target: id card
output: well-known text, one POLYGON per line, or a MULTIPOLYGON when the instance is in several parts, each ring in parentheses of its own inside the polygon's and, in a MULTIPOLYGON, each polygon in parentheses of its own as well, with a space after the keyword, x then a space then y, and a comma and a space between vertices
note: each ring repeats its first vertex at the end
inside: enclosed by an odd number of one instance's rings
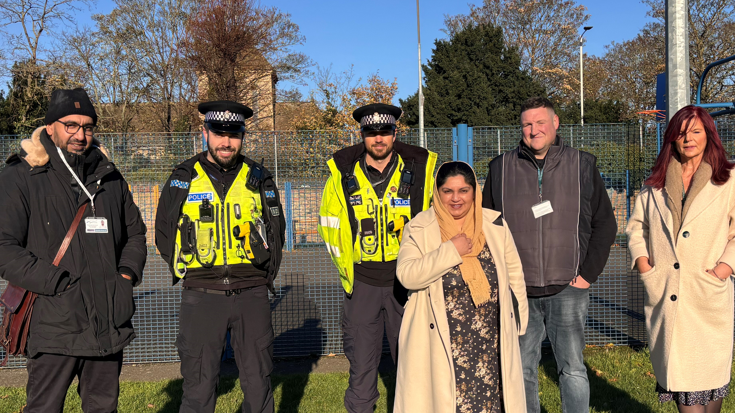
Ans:
POLYGON ((553 209, 551 205, 550 201, 547 200, 532 206, 532 210, 535 218, 537 219, 545 215, 547 215, 553 212, 553 209))
POLYGON ((108 227, 106 218, 101 218, 97 217, 93 218, 85 218, 85 223, 86 233, 108 233, 108 227))

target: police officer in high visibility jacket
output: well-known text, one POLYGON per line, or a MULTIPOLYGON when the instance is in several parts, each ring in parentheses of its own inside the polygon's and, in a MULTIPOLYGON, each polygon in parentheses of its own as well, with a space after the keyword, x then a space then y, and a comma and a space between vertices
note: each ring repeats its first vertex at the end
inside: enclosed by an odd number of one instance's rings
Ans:
POLYGON ((336 152, 328 162, 331 175, 326 184, 320 208, 318 230, 325 243, 338 270, 345 292, 342 323, 345 354, 350 363, 350 379, 344 402, 349 413, 371 412, 378 398, 377 377, 385 327, 394 363, 397 357, 397 343, 406 292, 396 279, 396 261, 404 225, 415 215, 428 208, 432 196, 433 176, 437 155, 422 148, 402 143, 396 140, 396 120, 403 114, 400 108, 386 104, 371 104, 354 110, 353 118, 360 123, 363 142, 336 152))
POLYGON ((240 375, 240 382, 244 396, 243 412, 274 412, 274 404, 270 380, 274 339, 268 294, 281 261, 285 224, 278 191, 270 173, 261 165, 240 154, 245 130, 245 120, 254 113, 246 106, 231 101, 216 101, 199 104, 199 110, 205 117, 203 134, 206 138, 208 150, 199 154, 177 166, 162 190, 156 217, 156 244, 164 260, 169 264, 174 284, 184 278, 177 341, 183 379, 183 397, 180 412, 214 412, 219 371, 226 335, 229 330, 240 375))

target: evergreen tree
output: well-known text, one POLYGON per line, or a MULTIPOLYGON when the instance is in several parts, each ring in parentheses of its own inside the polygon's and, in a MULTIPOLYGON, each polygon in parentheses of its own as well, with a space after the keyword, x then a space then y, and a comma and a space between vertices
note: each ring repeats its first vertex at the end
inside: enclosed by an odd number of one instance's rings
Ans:
POLYGON ((4 104, 0 109, 5 120, 1 127, 8 127, 8 133, 19 134, 29 134, 38 127, 43 125, 43 121, 48 105, 48 97, 46 93, 46 84, 45 69, 29 61, 15 62, 11 70, 12 77, 4 104))
MULTIPOLYGON (((472 126, 514 125, 519 123, 520 106, 528 97, 546 94, 543 87, 532 80, 530 76, 520 70, 521 60, 516 50, 504 44, 502 30, 487 24, 475 24, 455 33, 447 40, 436 40, 431 60, 424 67, 424 106, 426 127, 451 127, 464 122, 472 126)), ((400 102, 405 114, 405 122, 410 126, 416 126, 418 122, 418 104, 417 93, 400 102)))
POLYGON ((11 115, 9 105, 9 100, 7 99, 4 91, 0 91, 0 135, 9 135, 14 134, 15 129, 11 121, 11 115))

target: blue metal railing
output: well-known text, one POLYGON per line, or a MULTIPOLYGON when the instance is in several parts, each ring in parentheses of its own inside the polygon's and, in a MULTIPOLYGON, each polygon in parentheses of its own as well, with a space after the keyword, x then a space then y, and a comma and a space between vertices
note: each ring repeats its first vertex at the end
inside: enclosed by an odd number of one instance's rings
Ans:
POLYGON ((700 78, 697 90, 695 105, 704 108, 728 108, 723 110, 717 111, 710 114, 713 117, 735 113, 735 104, 732 102, 710 103, 701 103, 701 94, 705 78, 710 70, 715 67, 729 62, 735 60, 735 55, 734 55, 727 58, 716 61, 708 65, 703 72, 700 78))

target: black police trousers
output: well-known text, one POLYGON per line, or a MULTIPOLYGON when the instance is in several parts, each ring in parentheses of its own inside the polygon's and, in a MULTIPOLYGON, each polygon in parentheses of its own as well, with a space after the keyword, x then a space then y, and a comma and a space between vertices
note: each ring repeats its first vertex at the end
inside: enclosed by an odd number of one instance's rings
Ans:
POLYGON ((273 347, 274 335, 271 320, 270 305, 266 286, 257 286, 228 296, 184 289, 182 293, 181 309, 179 316, 179 332, 176 343, 181 361, 181 373, 183 377, 183 395, 180 413, 209 413, 215 411, 216 389, 219 379, 220 365, 226 341, 226 332, 230 332, 232 346, 239 373, 241 387, 244 397, 241 412, 261 412, 270 413, 274 411, 274 403, 270 378, 273 367, 273 347))
POLYGON ((394 295, 394 287, 377 287, 355 280, 351 296, 345 296, 343 303, 343 314, 342 323, 344 352, 350 363, 348 388, 345 393, 344 404, 348 413, 371 413, 379 395, 377 384, 378 368, 382 354, 384 329, 387 336, 393 361, 397 364, 397 343, 404 309, 394 295))
POLYGON ((22 411, 28 413, 59 413, 63 411, 65 398, 70 385, 75 377, 79 377, 78 393, 81 399, 83 413, 110 413, 117 412, 119 389, 119 376, 121 371, 123 356, 123 351, 117 353, 103 357, 80 357, 43 353, 27 360, 28 383, 26 387, 27 405, 22 411))

